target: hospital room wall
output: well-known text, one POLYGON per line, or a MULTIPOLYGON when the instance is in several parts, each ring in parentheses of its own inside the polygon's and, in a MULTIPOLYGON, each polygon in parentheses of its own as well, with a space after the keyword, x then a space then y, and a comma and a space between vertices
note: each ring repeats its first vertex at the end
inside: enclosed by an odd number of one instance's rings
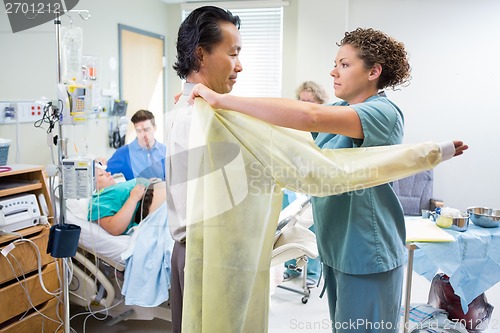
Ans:
POLYGON ((498 194, 500 183, 498 146, 500 142, 500 101, 499 97, 500 88, 498 58, 500 51, 500 40, 498 36, 500 29, 500 2, 493 0, 468 1, 462 0, 407 0, 314 0, 314 6, 319 10, 310 10, 310 1, 298 0, 296 55, 296 66, 295 77, 287 80, 290 69, 284 67, 283 96, 294 97, 294 88, 304 80, 315 80, 327 87, 333 101, 332 79, 329 75, 337 49, 335 43, 341 39, 345 30, 352 30, 358 27, 372 27, 386 32, 404 42, 409 54, 412 71, 412 80, 410 85, 398 91, 387 91, 388 96, 400 106, 405 116, 405 143, 413 143, 431 140, 438 142, 451 139, 461 139, 471 147, 464 155, 438 166, 435 170, 434 197, 443 199, 448 206, 461 209, 474 205, 482 205, 500 209, 498 194))
MULTIPOLYGON (((57 87, 55 27, 52 21, 31 29, 13 34, 5 12, 0 11, 0 47, 2 51, 0 66, 0 101, 27 101, 40 100, 43 96, 53 100, 57 94, 57 87)), ((99 75, 101 88, 118 96, 118 23, 166 36, 168 32, 167 24, 168 18, 168 5, 158 0, 137 1, 133 0, 87 0, 79 2, 75 9, 89 10, 92 18, 86 22, 73 13, 73 24, 83 29, 83 55, 97 55, 101 60, 99 75)), ((33 123, 20 123, 18 132, 16 124, 0 125, 0 138, 12 139, 9 155, 8 163, 34 164, 45 165, 52 163, 51 155, 47 141, 46 129, 34 128, 33 123), (19 158, 16 158, 16 142, 20 145, 19 158)), ((113 151, 108 144, 108 118, 104 117, 79 126, 63 126, 64 137, 69 138, 68 155, 75 154, 77 148, 80 154, 89 153, 98 156, 111 156, 113 151)), ((70 21, 66 15, 61 18, 63 27, 70 27, 70 21)), ((55 148, 53 155, 57 161, 57 152, 55 148)), ((58 134, 57 126, 53 133, 58 134)))

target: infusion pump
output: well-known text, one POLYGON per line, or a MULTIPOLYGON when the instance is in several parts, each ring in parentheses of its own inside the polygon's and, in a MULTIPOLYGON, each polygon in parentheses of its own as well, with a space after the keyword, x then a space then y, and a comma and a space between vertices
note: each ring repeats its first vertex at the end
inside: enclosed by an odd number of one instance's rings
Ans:
POLYGON ((67 125, 84 124, 92 110, 92 85, 88 83, 80 83, 70 82, 65 84, 58 84, 58 98, 62 103, 61 123, 67 125))
POLYGON ((41 217, 39 206, 35 194, 24 194, 12 196, 4 197, 0 199, 0 230, 7 232, 12 232, 39 224, 41 217))

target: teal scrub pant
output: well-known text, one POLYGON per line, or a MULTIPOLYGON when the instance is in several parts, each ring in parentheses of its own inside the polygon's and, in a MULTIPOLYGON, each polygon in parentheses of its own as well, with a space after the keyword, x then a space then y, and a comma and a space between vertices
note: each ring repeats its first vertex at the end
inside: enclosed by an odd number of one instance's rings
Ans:
POLYGON ((347 274, 343 273, 323 264, 325 286, 329 304, 332 332, 375 332, 394 333, 399 331, 400 323, 400 311, 402 296, 402 290, 405 267, 401 266, 390 271, 380 273, 360 275, 347 274))

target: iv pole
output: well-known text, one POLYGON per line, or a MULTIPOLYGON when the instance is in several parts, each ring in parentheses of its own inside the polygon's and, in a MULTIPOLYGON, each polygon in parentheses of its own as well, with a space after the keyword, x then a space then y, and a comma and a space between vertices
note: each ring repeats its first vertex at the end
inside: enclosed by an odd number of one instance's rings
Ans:
MULTIPOLYGON (((63 313, 64 333, 70 333, 70 320, 69 297, 69 262, 68 258, 62 258, 63 262, 63 313)), ((61 57, 60 34, 61 19, 58 13, 54 21, 56 31, 55 35, 56 37, 56 44, 57 62, 56 67, 58 84, 62 83, 61 80, 61 57)), ((67 155, 67 144, 63 137, 63 130, 61 122, 59 122, 58 131, 59 129, 59 136, 57 145, 58 147, 58 156, 59 170, 62 171, 62 161, 67 155)), ((60 209, 59 220, 59 225, 63 225, 65 222, 65 200, 63 196, 63 190, 62 186, 59 186, 60 209)), ((84 20, 90 19, 90 14, 88 10, 70 10, 66 12, 76 12, 84 20), (82 16, 83 12, 88 16, 82 16)))

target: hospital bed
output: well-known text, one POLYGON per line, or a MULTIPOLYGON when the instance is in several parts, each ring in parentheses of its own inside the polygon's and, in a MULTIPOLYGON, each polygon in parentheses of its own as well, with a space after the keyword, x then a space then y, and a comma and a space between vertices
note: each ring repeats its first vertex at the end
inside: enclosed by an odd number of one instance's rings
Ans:
POLYGON ((130 247, 132 240, 132 235, 125 235, 113 236, 95 223, 89 223, 86 218, 88 203, 87 199, 72 200, 66 200, 66 223, 74 224, 81 227, 78 251, 72 260, 73 264, 72 280, 69 285, 70 303, 84 307, 91 313, 99 312, 112 318, 107 324, 110 326, 122 320, 151 320, 155 318, 171 321, 171 315, 168 300, 157 306, 149 307, 134 305, 126 305, 125 299, 121 292, 124 282, 126 262, 122 259, 122 254, 130 247))
POLYGON ((310 296, 310 289, 307 285, 307 264, 308 258, 316 258, 318 253, 315 234, 308 229, 313 223, 311 200, 309 196, 297 194, 297 198, 289 205, 281 211, 275 239, 275 243, 272 253, 271 266, 284 265, 284 263, 292 259, 296 259, 296 264, 292 267, 287 268, 298 272, 302 272, 301 289, 292 288, 284 284, 278 284, 277 287, 296 293, 303 295, 301 303, 306 304, 310 296))

